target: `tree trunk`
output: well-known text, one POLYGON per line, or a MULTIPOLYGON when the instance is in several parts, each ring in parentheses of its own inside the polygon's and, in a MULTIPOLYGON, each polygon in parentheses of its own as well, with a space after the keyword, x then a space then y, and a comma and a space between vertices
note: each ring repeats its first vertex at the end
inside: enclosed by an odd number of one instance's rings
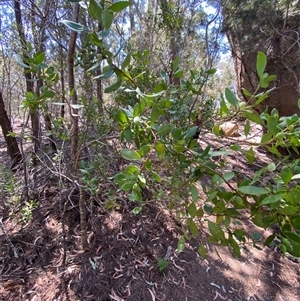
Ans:
POLYGON ((6 142, 7 148, 7 150, 12 162, 11 164, 11 168, 15 167, 16 165, 22 161, 22 157, 15 137, 9 134, 13 132, 11 122, 9 118, 5 109, 4 101, 3 98, 1 90, 0 93, 0 125, 2 129, 2 132, 4 136, 6 142))
POLYGON ((258 113, 262 113, 265 109, 270 113, 273 109, 277 109, 280 116, 288 116, 296 113, 300 113, 297 102, 300 97, 300 72, 299 39, 298 29, 300 22, 300 14, 290 14, 288 2, 286 8, 279 7, 279 0, 277 7, 273 5, 271 1, 253 1, 252 6, 246 5, 243 1, 233 6, 232 2, 223 1, 224 27, 232 50, 237 80, 237 88, 239 96, 248 102, 248 98, 243 94, 242 88, 244 88, 252 94, 256 92, 262 92, 261 90, 257 91, 259 85, 259 81, 256 71, 256 60, 258 51, 264 52, 267 56, 268 61, 266 69, 267 73, 272 74, 276 76, 276 81, 270 85, 276 88, 270 93, 269 97, 255 109, 258 113))
MULTIPOLYGON (((77 35, 77 31, 71 31, 68 48, 67 60, 68 64, 68 81, 71 98, 72 103, 73 107, 71 109, 71 115, 73 123, 72 127, 71 142, 71 157, 73 165, 73 169, 75 176, 78 171, 78 162, 79 156, 78 152, 79 130, 79 126, 78 109, 75 107, 78 103, 77 95, 75 87, 74 61, 74 56, 76 44, 77 35)), ((74 2, 73 7, 73 21, 78 23, 79 13, 79 4, 74 2)))
MULTIPOLYGON (((77 97, 75 86, 74 61, 74 57, 77 35, 77 31, 71 31, 70 38, 68 48, 68 54, 67 58, 68 64, 68 80, 71 98, 73 107, 71 109, 71 114, 73 122, 72 128, 71 145, 71 157, 73 165, 73 169, 74 177, 78 177, 78 167, 80 152, 78 148, 79 132, 79 125, 78 110, 76 106, 78 102, 77 97)), ((80 192, 79 207, 80 213, 81 235, 82 245, 83 249, 87 249, 88 245, 87 238, 86 219, 85 199, 85 193, 80 185, 78 186, 80 192)), ((73 21, 78 23, 79 13, 79 4, 74 2, 73 7, 73 21)), ((79 178, 77 182, 80 182, 79 178)))
MULTIPOLYGON (((104 110, 103 95, 102 81, 101 79, 97 79, 96 82, 97 87, 96 89, 98 104, 98 112, 99 114, 103 114, 104 110)), ((102 72, 101 67, 100 65, 96 72, 96 76, 101 75, 102 72)), ((103 49, 102 48, 102 47, 97 46, 97 54, 102 54, 103 49)), ((101 23, 99 21, 98 27, 98 31, 104 30, 103 29, 103 27, 101 23)))
MULTIPOLYGON (((35 47, 36 51, 40 51, 46 53, 46 49, 45 45, 46 37, 45 33, 46 27, 47 17, 49 14, 50 0, 45 1, 44 12, 39 23, 37 23, 36 18, 36 8, 35 1, 31 0, 31 19, 34 42, 35 47)), ((45 128, 48 133, 49 145, 53 153, 57 152, 56 146, 52 132, 51 115, 48 106, 45 102, 44 118, 45 124, 45 128)), ((36 88, 36 95, 40 97, 40 90, 44 84, 44 82, 39 73, 36 88)))
MULTIPOLYGON (((19 37, 22 48, 23 63, 26 65, 29 58, 28 54, 29 52, 27 46, 27 41, 25 36, 23 24, 22 19, 22 14, 19 0, 15 0, 14 3, 14 10, 19 37)), ((34 150, 36 153, 40 146, 40 128, 39 115, 37 110, 30 112, 31 123, 32 127, 32 138, 34 146, 34 150)), ((34 84, 31 72, 28 72, 28 70, 25 66, 24 70, 24 74, 26 81, 26 91, 29 92, 34 92, 34 84)))

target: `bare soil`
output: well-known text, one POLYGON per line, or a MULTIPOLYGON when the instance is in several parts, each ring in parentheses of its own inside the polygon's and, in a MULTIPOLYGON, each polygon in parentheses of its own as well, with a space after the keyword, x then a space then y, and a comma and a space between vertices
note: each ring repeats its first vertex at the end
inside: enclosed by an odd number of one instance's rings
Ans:
MULTIPOLYGON (((1 196, 0 203, 0 300, 7 301, 44 300, 69 301, 83 300, 150 301, 161 300, 172 301, 212 300, 291 301, 300 301, 300 263, 290 257, 283 258, 277 249, 264 248, 260 250, 254 248, 250 242, 245 244, 240 258, 235 258, 227 249, 209 245, 208 257, 204 259, 198 255, 197 249, 200 243, 206 241, 207 229, 203 229, 197 238, 190 241, 182 253, 176 251, 178 239, 182 232, 173 215, 168 211, 162 199, 147 204, 139 215, 133 215, 132 210, 136 205, 124 199, 116 199, 114 209, 106 209, 102 197, 88 204, 89 250, 82 250, 80 246, 80 234, 78 200, 78 192, 70 187, 61 192, 57 186, 57 179, 53 178, 49 172, 41 171, 37 197, 38 207, 33 212, 32 220, 23 225, 12 215, 6 199, 1 196), (169 264, 163 271, 158 271, 157 258, 163 258, 167 255, 169 264), (62 219, 62 211, 66 212, 62 219), (63 211, 60 204, 64 204, 63 211)), ((242 171, 250 176, 255 170, 240 158, 232 158, 227 167, 242 171)), ((3 136, 1 140, 0 159, 2 164, 8 164, 3 136)), ((224 138, 214 142, 212 137, 206 137, 206 141, 199 142, 212 144, 216 148, 224 146, 224 138)), ((245 221, 244 227, 251 231, 261 231, 245 221)), ((262 153, 261 164, 273 159, 262 153)))

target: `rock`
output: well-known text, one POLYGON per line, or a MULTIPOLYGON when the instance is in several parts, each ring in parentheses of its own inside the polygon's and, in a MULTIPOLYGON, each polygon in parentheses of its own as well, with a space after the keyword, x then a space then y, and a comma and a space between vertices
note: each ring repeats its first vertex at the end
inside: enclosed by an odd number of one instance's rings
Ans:
POLYGON ((230 122, 224 122, 224 123, 220 125, 221 131, 221 132, 224 136, 229 137, 238 136, 238 133, 239 127, 237 123, 229 121, 230 122))

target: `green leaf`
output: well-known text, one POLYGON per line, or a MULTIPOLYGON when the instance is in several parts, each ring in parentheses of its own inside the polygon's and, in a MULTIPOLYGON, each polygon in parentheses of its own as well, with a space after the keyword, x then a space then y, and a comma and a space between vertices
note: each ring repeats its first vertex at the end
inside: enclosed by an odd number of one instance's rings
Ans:
POLYGON ((150 173, 154 180, 159 183, 162 181, 161 177, 155 172, 154 171, 150 171, 150 173))
POLYGON ((129 1, 120 1, 118 2, 117 2, 113 4, 109 7, 107 8, 114 12, 120 12, 120 11, 133 4, 129 1))
POLYGON ((148 154, 150 151, 152 147, 150 144, 149 144, 142 146, 138 151, 138 152, 140 155, 142 157, 148 154))
POLYGON ((192 218, 188 218, 187 220, 187 224, 190 232, 193 237, 196 237, 197 236, 199 231, 198 232, 198 228, 196 224, 195 223, 192 218))
POLYGON ((196 206, 194 202, 193 202, 189 204, 188 209, 188 214, 193 218, 197 216, 198 212, 196 206))
POLYGON ((179 57, 176 57, 172 64, 172 71, 175 72, 178 68, 180 60, 179 57))
POLYGON ((183 138, 185 139, 189 139, 193 137, 194 137, 194 136, 196 133, 198 129, 198 126, 195 126, 190 129, 188 131, 184 136, 183 138))
POLYGON ((179 69, 174 73, 174 78, 179 78, 183 76, 183 70, 179 69))
POLYGON ((196 185, 192 185, 190 188, 191 193, 193 201, 195 202, 198 201, 198 189, 194 186, 196 185))
POLYGON ((37 65, 41 64, 44 61, 45 57, 45 53, 43 52, 38 52, 34 54, 33 59, 33 63, 37 65))
POLYGON ((268 131, 273 132, 275 132, 277 127, 277 121, 275 117, 269 117, 267 121, 267 123, 268 131))
POLYGON ((202 258, 206 258, 207 254, 207 251, 204 245, 202 243, 198 248, 198 252, 202 258))
POLYGON ((213 207, 210 205, 209 204, 205 204, 204 207, 204 211, 209 214, 211 214, 213 211, 213 207))
POLYGON ((260 143, 263 144, 268 144, 273 136, 273 133, 267 132, 269 133, 267 133, 262 136, 261 141, 260 143))
POLYGON ((259 51, 258 52, 256 64, 256 70, 259 77, 260 78, 262 78, 265 71, 266 66, 267 62, 266 56, 263 52, 259 51))
POLYGON ((216 73, 217 71, 217 69, 216 68, 212 68, 207 70, 204 72, 210 75, 212 75, 216 73))
POLYGON ((155 146, 155 147, 157 154, 159 160, 162 161, 164 159, 165 155, 165 148, 164 144, 160 143, 162 142, 157 142, 155 146))
POLYGON ((242 88, 242 91, 245 96, 251 97, 252 95, 249 91, 244 88, 242 88))
MULTIPOLYGON (((255 97, 258 97, 256 101, 253 103, 252 107, 256 107, 258 105, 270 96, 269 95, 267 92, 264 92, 264 93, 258 96, 255 97)), ((268 91, 270 91, 269 89, 268 91)))
POLYGON ((262 235, 258 232, 253 232, 252 235, 252 240, 255 241, 259 241, 261 239, 262 235))
POLYGON ((126 192, 130 191, 135 183, 136 182, 131 181, 129 182, 124 183, 121 187, 122 190, 126 192))
POLYGON ((97 76, 93 77, 93 79, 107 79, 111 77, 114 73, 113 69, 109 66, 106 66, 107 68, 104 67, 103 69, 103 73, 97 76))
POLYGON ((234 93, 228 88, 226 88, 225 91, 225 95, 228 102, 236 108, 240 107, 239 106, 239 102, 234 93))
POLYGON ((300 243, 300 236, 292 232, 288 231, 284 232, 284 235, 289 239, 294 241, 298 243, 300 243))
POLYGON ((128 123, 128 119, 127 117, 122 110, 120 110, 117 112, 116 119, 120 124, 124 124, 128 123))
POLYGON ((111 26, 114 18, 113 11, 111 10, 104 10, 103 12, 102 10, 101 17, 102 23, 105 30, 111 29, 110 28, 111 26))
POLYGON ((232 248, 232 253, 233 251, 234 256, 239 257, 241 256, 241 253, 239 245, 236 241, 232 236, 229 236, 229 240, 228 238, 229 243, 232 248))
POLYGON ((255 160, 255 151, 254 153, 252 146, 246 153, 246 157, 247 161, 251 164, 253 164, 253 163, 255 160))
POLYGON ((175 140, 179 140, 182 139, 182 128, 174 128, 172 131, 172 136, 175 140))
POLYGON ((177 250, 180 254, 184 249, 185 247, 185 240, 184 236, 181 236, 178 241, 177 250))
POLYGON ((157 132, 158 134, 163 136, 164 137, 169 134, 173 126, 172 124, 167 124, 163 125, 159 128, 157 132))
POLYGON ((223 231, 220 225, 219 225, 208 220, 208 227, 210 232, 214 238, 218 241, 220 240, 223 241, 225 240, 225 236, 223 231))
POLYGON ((244 133, 246 137, 249 135, 250 131, 250 124, 249 120, 247 120, 245 125, 244 128, 244 133))
POLYGON ((141 159, 141 157, 138 152, 128 149, 123 149, 121 152, 123 158, 127 159, 125 160, 131 160, 129 161, 135 160, 140 161, 141 159))
POLYGON ((297 104, 298 102, 298 107, 300 110, 300 100, 299 98, 297 104))
POLYGON ((86 31, 89 29, 83 25, 72 21, 66 20, 62 20, 58 22, 63 24, 72 30, 80 32, 82 31, 86 31))
POLYGON ((125 139, 128 143, 132 141, 133 137, 133 133, 130 127, 127 128, 122 132, 125 139))
POLYGON ((154 92, 157 93, 165 91, 167 88, 166 83, 164 82, 160 82, 162 83, 157 84, 154 89, 154 92))
POLYGON ((103 9, 100 5, 96 0, 90 0, 89 7, 88 5, 88 10, 91 16, 95 19, 100 22, 102 22, 101 15, 103 11, 103 9))
POLYGON ((136 215, 140 213, 142 211, 142 207, 135 207, 132 211, 134 215, 136 215))
POLYGON ((283 181, 286 185, 289 183, 292 178, 293 175, 291 169, 286 166, 284 166, 281 171, 281 177, 283 181))
POLYGON ((260 116, 255 113, 253 113, 249 111, 243 111, 243 112, 247 118, 251 121, 255 122, 256 124, 263 125, 263 121, 260 117, 260 116))
POLYGON ((269 246, 273 241, 276 236, 274 234, 269 236, 268 236, 264 243, 264 246, 269 246))
POLYGON ((138 168, 136 165, 130 165, 128 166, 127 166, 125 170, 126 170, 126 172, 133 174, 139 174, 140 172, 139 166, 138 168))
POLYGON ((240 186, 239 188, 238 186, 238 191, 240 191, 242 193, 251 195, 255 195, 257 196, 262 195, 268 193, 268 192, 269 191, 264 188, 253 186, 240 186))
POLYGON ((214 212, 215 213, 220 214, 224 212, 226 208, 225 205, 224 201, 222 200, 221 200, 217 202, 213 210, 214 212))
POLYGON ((154 123, 157 119, 159 114, 159 110, 157 105, 155 102, 152 107, 151 116, 151 123, 154 123))
POLYGON ((273 163, 269 163, 267 167, 267 170, 270 171, 275 171, 276 170, 276 166, 275 163, 271 162, 273 163))
POLYGON ((26 68, 30 68, 30 66, 20 61, 16 61, 18 62, 16 63, 22 67, 28 69, 26 68))
MULTIPOLYGON (((88 35, 88 41, 89 41, 93 44, 99 47, 102 47, 103 45, 103 43, 99 38, 98 34, 94 32, 90 32, 88 35)), ((98 61, 96 65, 100 66, 100 61, 99 63, 98 61)), ((88 69, 91 70, 91 69, 92 68, 88 69)))
POLYGON ((221 110, 220 114, 225 113, 223 114, 227 114, 229 110, 224 99, 224 97, 222 93, 220 96, 220 110, 221 110))
POLYGON ((120 87, 122 83, 122 79, 119 79, 117 82, 105 88, 104 93, 110 93, 116 90, 120 87))
POLYGON ((220 125, 215 125, 212 130, 213 133, 217 136, 221 135, 220 134, 220 130, 221 131, 220 125))
POLYGON ((123 69, 124 69, 130 64, 131 56, 132 55, 128 54, 127 55, 123 62, 121 66, 122 68, 123 69))
POLYGON ((286 205, 285 206, 277 212, 282 215, 289 215, 289 216, 297 214, 299 210, 299 208, 297 207, 286 205))
POLYGON ((235 177, 235 173, 233 172, 228 172, 223 175, 223 179, 227 182, 234 178, 235 177))

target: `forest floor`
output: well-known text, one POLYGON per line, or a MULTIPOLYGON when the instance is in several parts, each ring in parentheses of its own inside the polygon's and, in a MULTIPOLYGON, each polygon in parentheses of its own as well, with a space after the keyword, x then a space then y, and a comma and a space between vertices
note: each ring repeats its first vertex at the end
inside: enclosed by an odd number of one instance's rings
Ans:
MULTIPOLYGON (((17 217, 20 213, 12 214, 12 208, 18 200, 8 199, 0 191, 0 301, 49 301, 87 300, 118 301, 193 301, 249 300, 254 301, 300 301, 300 265, 298 261, 290 257, 283 258, 277 248, 255 248, 250 241, 243 246, 241 258, 235 258, 227 249, 207 244, 209 250, 205 260, 198 255, 197 248, 201 242, 205 243, 208 232, 204 227, 197 237, 189 241, 183 252, 179 253, 176 250, 181 231, 174 217, 167 208, 163 200, 150 201, 137 216, 132 213, 133 203, 121 198, 116 199, 113 209, 108 210, 101 199, 89 203, 89 250, 81 250, 78 201, 78 192, 71 187, 60 191, 55 177, 49 172, 41 170, 37 175, 38 179, 37 196, 38 206, 33 212, 31 220, 22 224, 17 217), (168 266, 162 271, 158 270, 157 258, 168 258, 168 266), (62 210, 65 216, 62 220, 62 210)), ((242 158, 234 157, 229 160, 227 167, 251 176, 259 166, 250 165, 242 158)), ((198 142, 212 144, 216 149, 228 143, 229 139, 215 139, 209 135, 198 142)), ((3 137, 0 137, 0 162, 4 167, 8 161, 3 137)), ((258 164, 272 162, 273 158, 255 149, 260 160, 258 164)), ((262 231, 246 221, 243 226, 250 232, 261 232, 265 237, 270 234, 262 231)), ((254 129, 253 138, 257 138, 258 133, 254 129)), ((16 176, 22 178, 22 170, 16 176)), ((4 187, 8 183, 0 183, 4 187)))

